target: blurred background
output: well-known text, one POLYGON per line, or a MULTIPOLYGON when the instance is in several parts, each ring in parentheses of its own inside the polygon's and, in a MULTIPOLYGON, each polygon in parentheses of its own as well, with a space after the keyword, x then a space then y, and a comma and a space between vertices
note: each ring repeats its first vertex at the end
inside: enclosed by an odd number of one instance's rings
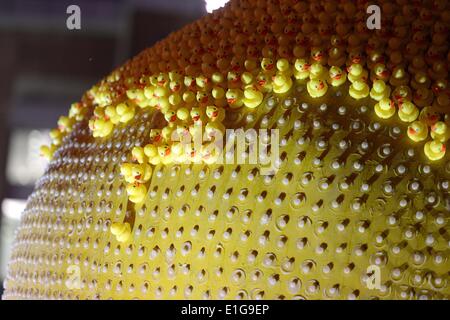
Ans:
POLYGON ((3 290, 3 285, 10 248, 26 199, 32 191, 35 182, 43 173, 47 162, 39 157, 39 146, 48 143, 48 129, 55 127, 59 116, 68 112, 71 103, 79 100, 83 93, 117 66, 170 33, 223 5, 226 0, 18 0, 0 0, 0 213, 0 296, 3 290), (66 12, 68 5, 78 5, 81 12, 81 30, 69 30, 65 24, 70 15, 66 12))

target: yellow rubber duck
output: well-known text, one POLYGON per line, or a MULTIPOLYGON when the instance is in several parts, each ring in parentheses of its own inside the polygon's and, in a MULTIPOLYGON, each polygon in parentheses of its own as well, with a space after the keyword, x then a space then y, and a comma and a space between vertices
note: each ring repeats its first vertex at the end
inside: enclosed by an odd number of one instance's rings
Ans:
POLYGON ((183 91, 182 98, 183 102, 187 104, 187 105, 191 105, 195 102, 196 96, 193 91, 188 90, 184 92, 183 91))
POLYGON ((182 75, 180 71, 176 70, 172 71, 171 70, 168 74, 170 81, 176 81, 181 82, 182 80, 182 75))
POLYGON ((256 78, 256 83, 259 89, 263 92, 268 92, 272 91, 272 84, 271 77, 262 72, 258 74, 256 78))
POLYGON ((312 59, 318 63, 325 65, 326 64, 328 60, 327 56, 325 52, 322 48, 317 47, 313 47, 312 49, 311 47, 311 51, 310 55, 312 59))
POLYGON ((159 129, 153 128, 155 129, 151 129, 149 135, 150 139, 153 144, 157 144, 161 142, 162 140, 162 138, 161 129, 159 129))
POLYGON ((205 127, 205 133, 206 133, 208 137, 214 137, 219 138, 223 137, 225 132, 225 128, 223 124, 219 122, 215 121, 213 122, 211 121, 207 123, 205 127))
POLYGON ((242 90, 238 89, 233 89, 233 88, 227 90, 226 95, 227 101, 230 108, 234 109, 242 107, 243 103, 243 94, 242 90))
POLYGON ((402 86, 404 85, 396 87, 392 93, 392 96, 397 104, 399 104, 403 102, 404 100, 408 100, 411 101, 412 99, 412 94, 410 88, 407 86, 402 86))
POLYGON ((120 117, 119 121, 123 123, 127 123, 128 122, 134 117, 135 113, 135 107, 129 103, 127 102, 122 102, 124 103, 119 103, 116 107, 116 111, 118 116, 120 117))
POLYGON ((436 107, 430 106, 428 106, 421 109, 419 117, 419 120, 425 122, 428 126, 432 126, 439 121, 440 116, 438 111, 436 107))
MULTIPOLYGON (((182 89, 182 84, 181 80, 172 80, 174 81, 170 81, 169 84, 170 91, 173 93, 177 93, 181 91, 182 89)), ((146 96, 147 98, 147 93, 146 96)))
POLYGON ((163 145, 158 146, 158 153, 162 164, 168 164, 173 162, 173 154, 172 154, 170 146, 166 143, 162 144, 163 145))
POLYGON ((363 81, 359 80, 355 80, 350 86, 349 89, 349 93, 352 98, 357 99, 362 99, 368 96, 370 91, 369 86, 363 81))
POLYGON ((246 107, 251 108, 255 108, 261 104, 263 100, 263 93, 258 90, 255 86, 247 86, 244 91, 244 95, 243 102, 246 107))
POLYGON ((48 160, 51 160, 55 151, 57 146, 53 144, 50 144, 50 146, 46 145, 42 145, 40 148, 40 155, 48 160))
POLYGON ((144 146, 144 152, 147 158, 148 158, 148 162, 153 165, 156 165, 160 163, 160 158, 158 153, 157 146, 153 144, 148 144, 144 146))
POLYGON ((415 89, 417 90, 419 88, 429 88, 431 83, 431 81, 430 79, 424 71, 418 71, 414 76, 412 80, 411 81, 411 86, 415 89))
POLYGON ((190 159, 187 157, 187 153, 186 146, 183 142, 176 142, 171 145, 171 153, 173 154, 174 162, 181 163, 183 163, 190 159))
POLYGON ((205 123, 205 116, 203 111, 204 110, 198 107, 193 107, 190 112, 190 116, 194 124, 201 125, 204 121, 205 123))
POLYGON ((68 133, 72 131, 72 128, 74 123, 74 119, 65 116, 61 116, 57 121, 58 127, 59 130, 64 133, 68 133))
POLYGON ((407 74, 403 68, 399 66, 396 66, 393 71, 389 81, 391 85, 396 86, 396 87, 402 85, 407 85, 409 81, 409 78, 407 74))
POLYGON ((222 87, 216 86, 218 87, 213 87, 211 93, 212 97, 217 100, 222 99, 225 97, 225 91, 222 87))
POLYGON ((241 78, 240 74, 235 71, 232 70, 227 73, 228 87, 231 88, 237 88, 241 86, 241 78))
POLYGON ((444 143, 436 140, 432 140, 425 143, 424 147, 424 151, 426 155, 429 159, 434 161, 442 159, 445 155, 446 151, 446 147, 444 143))
POLYGON ((71 105, 69 112, 69 116, 70 118, 74 118, 76 121, 80 121, 83 120, 86 114, 88 109, 84 107, 82 103, 76 102, 71 105))
POLYGON ((135 146, 132 150, 132 154, 133 160, 137 161, 139 164, 143 164, 147 162, 148 158, 147 160, 144 150, 144 148, 139 146, 135 146))
POLYGON ((328 65, 333 66, 341 66, 345 63, 346 59, 346 57, 343 50, 341 48, 337 47, 332 47, 329 51, 328 65))
POLYGON ((257 63, 255 59, 246 59, 244 62, 244 67, 248 72, 253 73, 257 70, 257 63))
POLYGON ((416 120, 419 115, 419 111, 417 107, 411 102, 407 100, 402 102, 404 103, 399 104, 399 108, 398 115, 401 120, 405 122, 411 122, 415 120, 416 120))
POLYGON ((388 98, 382 98, 379 102, 375 104, 374 109, 375 112, 377 116, 383 119, 387 119, 391 117, 395 114, 396 110, 395 106, 393 101, 392 101, 388 98))
POLYGON ((273 90, 275 93, 282 94, 288 92, 291 88, 293 84, 291 77, 283 73, 279 72, 274 76, 272 84, 273 90))
POLYGON ((196 77, 196 85, 203 90, 208 90, 211 84, 211 83, 210 79, 203 75, 198 75, 200 76, 196 77))
POLYGON ((174 139, 184 139, 190 135, 189 130, 189 125, 186 123, 178 123, 176 129, 176 136, 174 136, 174 139))
POLYGON ((382 80, 374 80, 372 85, 372 89, 370 91, 370 97, 376 101, 380 101, 384 98, 388 98, 390 95, 391 91, 390 87, 386 85, 386 83, 382 80))
POLYGON ((328 87, 328 86, 325 81, 324 81, 320 79, 312 79, 307 82, 307 90, 311 97, 316 98, 321 97, 326 94, 328 87))
POLYGON ((283 58, 278 60, 277 59, 276 65, 277 71, 278 69, 277 73, 280 73, 290 77, 292 74, 292 73, 289 62, 287 59, 283 58))
POLYGON ((120 168, 120 172, 124 177, 125 181, 129 183, 136 183, 134 182, 143 183, 149 181, 152 175, 152 167, 147 163, 138 164, 134 163, 123 163, 120 168))
POLYGON ((241 76, 241 81, 245 86, 248 85, 252 84, 254 79, 253 74, 249 73, 251 72, 245 71, 247 72, 243 72, 241 76))
POLYGON ((433 125, 431 127, 431 136, 433 139, 444 143, 445 142, 450 139, 450 129, 448 125, 444 122, 442 121, 438 121, 433 125))
POLYGON ((225 110, 221 108, 219 108, 215 106, 207 106, 206 109, 206 114, 210 121, 217 121, 221 122, 224 120, 225 116, 225 110))
POLYGON ((428 127, 425 122, 419 121, 415 121, 408 125, 408 127, 407 134, 410 139, 416 142, 419 142, 425 140, 428 136, 428 127))
POLYGON ((115 236, 118 242, 125 242, 130 238, 131 234, 131 228, 129 223, 127 222, 123 223, 115 222, 117 223, 112 223, 110 229, 111 233, 115 236))
POLYGON ((128 196, 130 201, 137 204, 138 203, 142 203, 144 200, 147 193, 147 189, 144 184, 134 183, 132 184, 128 184, 126 188, 128 196))
POLYGON ((388 81, 390 74, 389 70, 387 68, 384 64, 380 63, 376 63, 373 67, 371 71, 370 77, 372 81, 378 80, 387 81, 388 81))
POLYGON ((334 66, 332 66, 329 70, 329 75, 328 80, 327 78, 328 83, 334 87, 336 87, 340 86, 345 83, 347 78, 346 74, 341 68, 334 66))
POLYGON ((177 117, 177 111, 174 109, 169 109, 164 112, 163 113, 165 120, 168 122, 169 126, 174 126, 177 122, 178 118, 177 117))
POLYGON ((49 135, 51 139, 52 144, 58 146, 61 144, 63 136, 63 133, 58 129, 52 129, 49 134, 49 135))
POLYGON ((197 91, 196 95, 196 99, 199 104, 203 105, 207 104, 211 102, 210 100, 210 96, 209 91, 197 91))
POLYGON ((118 114, 115 107, 111 105, 110 105, 105 108, 105 114, 109 119, 112 123, 116 125, 117 124, 120 122, 120 118, 121 118, 118 114))
POLYGON ((176 128, 176 124, 172 125, 174 126, 168 126, 164 127, 161 131, 162 140, 166 142, 169 141, 173 140, 172 139, 173 132, 174 132, 176 128))
POLYGON ((190 76, 185 76, 183 80, 183 85, 184 83, 185 87, 191 90, 195 89, 196 85, 196 79, 194 77, 190 76))
POLYGON ((190 112, 187 108, 183 107, 177 109, 176 113, 177 119, 181 121, 185 121, 189 118, 190 112))
POLYGON ((276 73, 275 72, 275 66, 274 62, 272 58, 263 58, 261 61, 261 67, 265 73, 272 74, 276 73))
POLYGON ((363 68, 361 64, 355 63, 357 64, 351 64, 347 69, 348 74, 347 76, 350 82, 360 81, 364 81, 363 82, 367 80, 368 72, 363 68))
MULTIPOLYGON (((167 100, 168 100, 168 103, 172 106, 177 106, 181 104, 182 100, 182 99, 181 95, 177 92, 175 92, 170 95, 167 100)), ((165 107, 161 108, 161 104, 159 104, 159 108, 164 110, 162 111, 164 111, 168 108, 165 107)), ((158 105, 158 101, 159 102, 158 100, 155 105, 158 105)))
POLYGON ((304 80, 308 78, 310 74, 310 69, 311 65, 304 59, 296 59, 294 65, 294 77, 298 80, 304 80))
POLYGON ((103 118, 98 118, 96 119, 91 119, 89 122, 89 127, 92 131, 94 137, 107 137, 112 131, 114 126, 112 122, 103 118))
POLYGON ((310 71, 309 78, 314 80, 318 79, 323 80, 325 81, 328 77, 329 74, 327 68, 322 65, 322 64, 315 62, 316 63, 312 63, 310 67, 310 71))

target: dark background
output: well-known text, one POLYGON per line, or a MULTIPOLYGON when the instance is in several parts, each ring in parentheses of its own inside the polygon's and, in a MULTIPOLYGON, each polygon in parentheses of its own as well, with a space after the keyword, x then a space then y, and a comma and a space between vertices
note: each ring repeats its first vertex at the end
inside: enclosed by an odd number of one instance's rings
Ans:
MULTIPOLYGON (((59 116, 67 113, 72 102, 78 101, 83 93, 112 70, 143 49, 150 46, 170 33, 206 14, 205 0, 13 0, 0 0, 0 201, 1 205, 0 226, 0 281, 2 285, 14 231, 19 223, 20 213, 36 179, 42 174, 46 162, 39 158, 39 146, 46 142, 48 130, 55 127, 59 116), (70 4, 77 4, 81 10, 81 30, 68 30, 66 26, 67 15, 66 10, 70 4)), ((0 295, 4 288, 0 284, 0 295)))

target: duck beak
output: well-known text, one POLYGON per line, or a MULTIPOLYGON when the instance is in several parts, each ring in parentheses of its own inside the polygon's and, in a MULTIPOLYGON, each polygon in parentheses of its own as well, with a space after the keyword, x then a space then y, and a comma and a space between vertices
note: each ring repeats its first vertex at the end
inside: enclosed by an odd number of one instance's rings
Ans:
POLYGON ((231 99, 227 99, 227 102, 230 104, 234 104, 236 101, 236 99, 234 98, 229 98, 231 99))

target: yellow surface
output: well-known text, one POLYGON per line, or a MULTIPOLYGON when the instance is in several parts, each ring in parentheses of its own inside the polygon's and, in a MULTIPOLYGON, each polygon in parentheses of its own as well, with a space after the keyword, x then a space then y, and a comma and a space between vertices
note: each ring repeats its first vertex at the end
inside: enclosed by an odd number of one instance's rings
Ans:
POLYGON ((378 2, 382 8, 382 31, 364 29, 365 5, 357 6, 351 2, 306 1, 237 1, 188 26, 135 57, 88 91, 81 102, 73 104, 67 117, 62 117, 52 135, 53 144, 41 150, 52 161, 29 199, 14 245, 3 298, 228 299, 237 298, 382 299, 449 298, 449 188, 450 166, 447 127, 437 121, 449 124, 448 43, 442 39, 450 20, 450 11, 446 1, 435 1, 422 8, 402 0, 378 2), (216 164, 205 152, 207 144, 184 155, 169 138, 172 133, 194 133, 205 130, 210 134, 239 127, 278 129, 280 136, 280 168, 274 175, 264 176, 258 164, 216 164), (366 285, 369 269, 375 266, 381 269, 381 287, 373 290, 366 285), (73 270, 80 270, 80 288, 67 285, 73 270), (422 18, 422 29, 431 30, 431 38, 419 32, 421 26, 414 11, 422 18), (391 37, 383 28, 389 26, 395 30, 391 37))

